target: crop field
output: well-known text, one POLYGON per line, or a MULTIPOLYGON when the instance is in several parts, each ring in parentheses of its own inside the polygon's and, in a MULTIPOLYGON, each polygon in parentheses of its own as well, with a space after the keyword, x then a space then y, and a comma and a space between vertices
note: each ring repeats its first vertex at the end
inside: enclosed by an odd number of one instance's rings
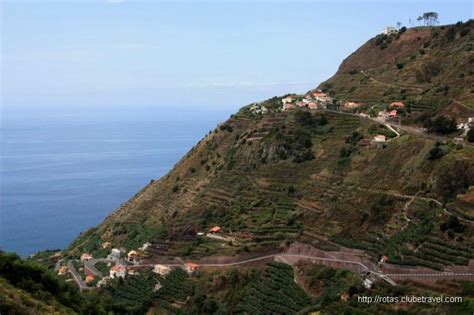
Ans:
POLYGON ((243 299, 237 306, 236 311, 237 314, 293 314, 297 312, 310 304, 310 299, 304 291, 295 283, 293 269, 288 265, 281 263, 269 263, 262 276, 255 279, 246 287, 243 299))

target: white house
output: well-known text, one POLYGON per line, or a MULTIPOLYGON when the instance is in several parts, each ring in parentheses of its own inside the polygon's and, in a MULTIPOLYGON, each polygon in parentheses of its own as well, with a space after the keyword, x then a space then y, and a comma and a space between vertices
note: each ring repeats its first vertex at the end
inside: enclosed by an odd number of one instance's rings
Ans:
POLYGON ((87 253, 83 253, 80 258, 81 263, 82 262, 87 261, 92 259, 94 257, 91 254, 87 253))
POLYGON ((112 248, 111 252, 110 253, 107 257, 107 259, 112 260, 118 260, 120 258, 121 254, 121 250, 116 248, 112 248))
POLYGON ((375 135, 373 141, 376 142, 385 142, 386 140, 386 136, 384 135, 375 135))
POLYGON ((396 34, 398 32, 396 27, 390 26, 386 26, 385 28, 384 26, 383 34, 388 35, 396 34))
POLYGON ((288 96, 284 98, 283 97, 282 102, 283 104, 290 103, 294 100, 291 96, 288 96))
POLYGON ((110 270, 109 274, 111 279, 122 277, 120 278, 125 278, 126 274, 126 267, 121 265, 114 265, 110 270))
POLYGON ((364 278, 363 284, 365 288, 370 289, 372 287, 373 283, 374 282, 369 279, 367 277, 365 280, 364 278))
POLYGON ((171 272, 171 268, 165 265, 157 264, 153 266, 153 272, 161 275, 164 276, 171 272))

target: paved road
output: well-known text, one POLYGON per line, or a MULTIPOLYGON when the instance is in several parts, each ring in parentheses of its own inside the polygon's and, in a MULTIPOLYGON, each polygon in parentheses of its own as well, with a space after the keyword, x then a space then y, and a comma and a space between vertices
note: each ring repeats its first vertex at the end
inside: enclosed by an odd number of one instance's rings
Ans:
POLYGON ((88 261, 84 262, 84 268, 86 269, 94 275, 94 276, 103 277, 102 272, 95 268, 95 264, 102 262, 107 263, 115 261, 104 258, 98 258, 96 259, 92 259, 88 261))
POLYGON ((87 286, 82 279, 81 275, 78 272, 75 268, 72 262, 72 260, 70 260, 67 262, 67 266, 70 273, 81 291, 85 290, 92 289, 92 287, 87 286))

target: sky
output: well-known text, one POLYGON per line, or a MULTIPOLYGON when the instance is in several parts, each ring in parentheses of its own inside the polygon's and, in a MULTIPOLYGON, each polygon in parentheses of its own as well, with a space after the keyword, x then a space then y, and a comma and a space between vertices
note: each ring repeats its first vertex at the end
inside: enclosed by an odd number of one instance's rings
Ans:
POLYGON ((473 1, 419 1, 415 0, 397 1, 203 1, 89 0, 51 1, 1 0, 1 62, 0 101, 3 109, 43 108, 85 108, 145 106, 218 107, 237 108, 249 103, 292 92, 302 93, 314 87, 335 73, 341 61, 366 41, 381 32, 384 26, 395 25, 398 20, 406 25, 425 11, 437 11, 442 25, 473 18, 473 1))

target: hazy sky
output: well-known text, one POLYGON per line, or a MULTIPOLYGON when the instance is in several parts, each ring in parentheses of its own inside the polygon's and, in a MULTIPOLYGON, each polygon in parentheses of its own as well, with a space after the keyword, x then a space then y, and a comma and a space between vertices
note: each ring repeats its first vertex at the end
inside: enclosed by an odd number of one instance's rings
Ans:
POLYGON ((2 77, 1 101, 4 108, 36 107, 115 106, 217 106, 235 107, 289 92, 305 92, 333 74, 342 60, 371 37, 381 32, 385 25, 394 25, 400 20, 404 25, 425 11, 438 11, 442 25, 473 17, 473 1, 260 1, 135 1, 131 0, 49 1, 0 0, 2 7, 1 29, 2 55, 1 71, 2 77))

